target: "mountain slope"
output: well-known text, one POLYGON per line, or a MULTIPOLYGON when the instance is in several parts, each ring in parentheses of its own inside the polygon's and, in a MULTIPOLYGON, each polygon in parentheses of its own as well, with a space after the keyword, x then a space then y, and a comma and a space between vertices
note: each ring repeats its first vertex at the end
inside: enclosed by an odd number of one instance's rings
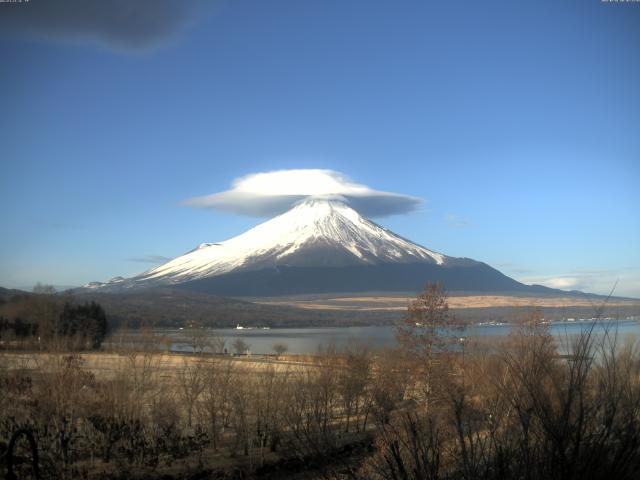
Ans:
POLYGON ((486 264, 446 267, 424 263, 394 264, 388 263, 378 265, 334 267, 280 267, 255 271, 240 271, 187 282, 174 286, 183 290, 212 293, 230 296, 272 296, 293 295, 309 293, 407 292, 418 291, 427 282, 441 282, 448 291, 454 291, 494 293, 498 292, 551 294, 558 291, 540 286, 530 286, 522 284, 504 275, 486 264))
POLYGON ((243 234, 221 243, 203 244, 196 249, 140 276, 139 280, 163 279, 175 283, 227 273, 240 268, 244 270, 256 270, 284 265, 297 267, 320 266, 333 267, 387 263, 404 263, 423 262, 441 264, 446 260, 444 256, 408 241, 362 217, 354 210, 340 202, 310 198, 285 213, 259 225, 243 234))
POLYGON ((523 285, 485 264, 470 259, 450 257, 423 247, 399 236, 362 216, 343 202, 333 199, 309 198, 283 214, 265 222, 238 236, 219 243, 205 243, 193 250, 160 266, 129 279, 118 277, 107 283, 94 283, 87 286, 105 291, 122 291, 165 286, 175 286, 181 289, 224 295, 242 296, 287 295, 301 293, 383 291, 416 291, 428 281, 441 281, 450 291, 513 292, 553 290, 523 285))

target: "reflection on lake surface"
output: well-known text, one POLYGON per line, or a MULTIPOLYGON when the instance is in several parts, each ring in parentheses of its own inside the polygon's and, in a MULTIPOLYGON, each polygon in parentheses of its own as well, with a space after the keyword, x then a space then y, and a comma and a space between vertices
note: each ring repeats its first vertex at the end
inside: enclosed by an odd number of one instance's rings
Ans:
MULTIPOLYGON (((333 342, 339 349, 355 341, 373 348, 390 347, 396 346, 395 326, 368 326, 361 327, 290 328, 274 329, 227 329, 205 330, 203 336, 219 336, 224 339, 227 350, 231 353, 234 340, 241 339, 250 346, 250 351, 255 354, 266 354, 273 353, 273 344, 282 343, 286 345, 289 353, 304 354, 316 353, 320 346, 333 342)), ((503 337, 509 334, 515 327, 511 325, 475 325, 455 334, 461 337, 475 337, 488 340, 492 337, 503 337)), ((158 337, 168 337, 171 341, 171 350, 179 352, 192 352, 190 336, 188 330, 170 329, 154 329, 153 334, 158 337)), ((590 327, 592 322, 555 322, 550 325, 550 331, 559 341, 561 345, 573 336, 590 327)), ((615 322, 599 321, 595 331, 602 333, 606 327, 617 327, 618 336, 622 338, 633 336, 640 338, 640 322, 633 320, 623 320, 615 322)), ((142 339, 142 332, 128 332, 126 342, 135 342, 137 338, 142 339)), ((110 337, 113 343, 119 342, 117 332, 110 337)))

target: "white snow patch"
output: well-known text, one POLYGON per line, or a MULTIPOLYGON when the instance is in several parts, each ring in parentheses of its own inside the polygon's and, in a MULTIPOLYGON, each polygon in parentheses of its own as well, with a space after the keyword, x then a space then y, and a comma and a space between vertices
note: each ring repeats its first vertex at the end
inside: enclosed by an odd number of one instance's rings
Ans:
MULTIPOLYGON (((305 249, 319 245, 328 246, 337 251, 341 249, 353 253, 355 264, 400 263, 422 262, 442 265, 448 257, 411 242, 370 221, 345 204, 334 199, 310 198, 301 202, 288 211, 257 226, 240 235, 220 243, 202 243, 195 249, 160 266, 131 279, 135 283, 144 282, 177 283, 224 274, 243 267, 254 265, 266 266, 291 265, 288 259, 297 252, 304 256, 305 249)), ((328 257, 328 262, 337 260, 328 257)))

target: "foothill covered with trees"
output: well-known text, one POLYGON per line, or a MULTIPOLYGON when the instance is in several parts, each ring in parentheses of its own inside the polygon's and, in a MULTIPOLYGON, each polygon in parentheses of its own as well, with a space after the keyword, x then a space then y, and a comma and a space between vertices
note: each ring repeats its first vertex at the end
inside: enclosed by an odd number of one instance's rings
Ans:
POLYGON ((108 324, 105 312, 99 304, 92 302, 77 303, 71 295, 67 294, 58 295, 52 287, 37 285, 32 293, 17 295, 12 297, 0 304, 0 348, 5 349, 17 348, 22 349, 33 348, 37 349, 62 348, 77 350, 90 349, 98 349, 107 335, 108 324))

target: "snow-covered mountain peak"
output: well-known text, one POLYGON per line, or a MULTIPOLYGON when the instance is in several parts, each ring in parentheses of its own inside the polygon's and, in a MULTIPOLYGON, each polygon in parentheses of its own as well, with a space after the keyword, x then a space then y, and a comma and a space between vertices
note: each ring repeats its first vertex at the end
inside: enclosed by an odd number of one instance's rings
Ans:
POLYGON ((160 266, 128 280, 127 286, 132 287, 150 284, 175 284, 239 271, 269 269, 285 266, 292 267, 335 267, 397 263, 425 263, 437 265, 445 265, 450 258, 409 241, 363 217, 339 197, 309 197, 286 212, 262 223, 242 234, 219 243, 203 243, 193 250, 160 266))

